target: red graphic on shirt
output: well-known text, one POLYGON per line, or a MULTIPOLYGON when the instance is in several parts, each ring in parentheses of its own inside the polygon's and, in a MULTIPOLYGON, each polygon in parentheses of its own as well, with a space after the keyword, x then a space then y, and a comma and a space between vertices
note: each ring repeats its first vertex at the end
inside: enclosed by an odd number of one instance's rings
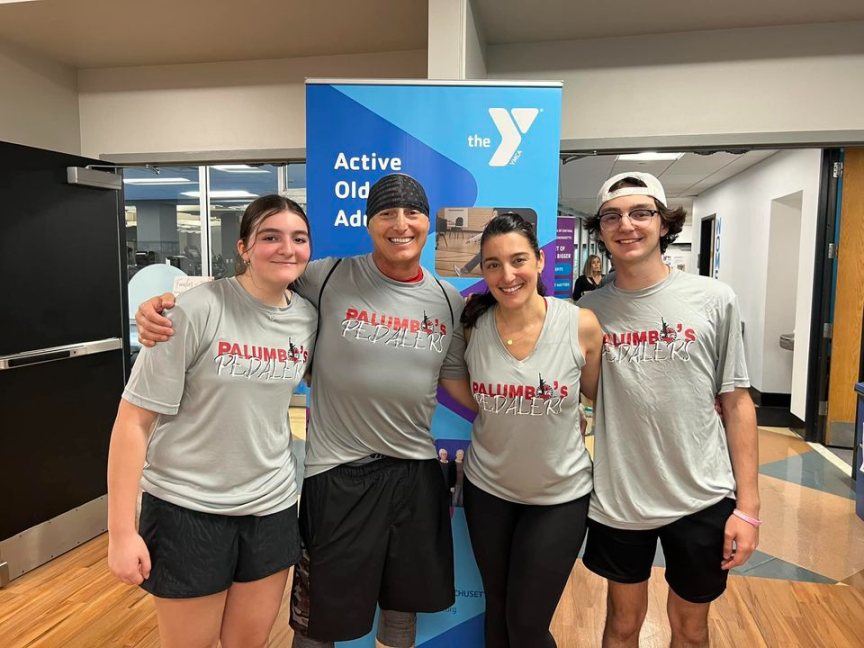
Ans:
POLYGON ((661 317, 660 328, 630 331, 604 333, 604 359, 613 362, 652 362, 679 359, 686 361, 690 359, 689 348, 697 339, 697 333, 695 329, 682 323, 671 325, 666 322, 665 318, 661 317))
POLYGON ((442 336, 447 334, 447 325, 436 318, 431 320, 424 309, 422 320, 409 317, 404 317, 366 311, 365 309, 347 308, 344 320, 354 320, 376 326, 383 326, 393 330, 408 330, 413 333, 420 331, 427 333, 439 332, 442 336))
POLYGON ((527 415, 535 416, 560 414, 562 405, 570 392, 570 387, 554 379, 550 384, 540 373, 537 385, 521 384, 472 382, 472 392, 475 400, 484 411, 502 414, 527 415))
POLYGON ((302 377, 310 353, 303 344, 296 345, 290 337, 287 348, 279 347, 271 347, 225 340, 218 340, 214 359, 218 375, 230 375, 262 380, 298 380, 302 377))
POLYGON ((673 342, 677 338, 677 334, 674 328, 669 326, 661 316, 661 326, 659 330, 660 335, 660 339, 665 342, 669 343, 673 342))
POLYGON ((549 400, 554 394, 552 386, 547 383, 543 380, 542 374, 539 375, 538 395, 541 399, 545 400, 549 400))
POLYGON ((217 356, 229 355, 249 359, 254 358, 265 361, 276 360, 283 362, 291 361, 295 363, 308 361, 308 352, 302 345, 296 346, 289 337, 288 348, 270 347, 219 340, 217 344, 217 356))
POLYGON ((447 324, 439 319, 430 317, 424 309, 422 318, 381 313, 358 308, 348 307, 341 325, 343 338, 398 348, 405 348, 419 351, 423 350, 442 353, 444 349, 444 343, 448 330, 447 324))

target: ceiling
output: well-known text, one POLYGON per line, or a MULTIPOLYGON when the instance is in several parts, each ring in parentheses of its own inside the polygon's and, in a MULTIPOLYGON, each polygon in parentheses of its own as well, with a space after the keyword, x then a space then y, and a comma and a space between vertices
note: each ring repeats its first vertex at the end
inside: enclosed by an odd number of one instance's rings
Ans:
POLYGON ((725 0, 721 3, 686 0, 545 0, 541 3, 522 0, 472 0, 476 19, 481 25, 487 44, 499 44, 612 37, 680 32, 864 20, 864 3, 859 0, 833 0, 829 2, 815 2, 807 0, 725 0))
POLYGON ((302 0, 44 0, 11 2, 0 0, 0 40, 24 47, 50 59, 75 68, 86 68, 287 58, 427 49, 427 2, 418 0, 327 0, 321 2, 302 0))
MULTIPOLYGON (((295 0, 0 0, 0 40, 31 50, 47 58, 75 68, 89 68, 307 57, 426 49, 428 37, 428 0, 326 0, 322 2, 295 0)), ((541 3, 524 0, 472 0, 477 24, 488 45, 750 27, 864 20, 864 3, 859 0, 833 0, 829 4, 802 0, 726 0, 721 4, 688 0, 545 0, 541 3)))
POLYGON ((637 171, 651 173, 660 179, 666 191, 668 202, 672 205, 677 205, 728 179, 774 154, 775 150, 757 150, 739 154, 721 152, 705 155, 686 153, 676 161, 658 161, 640 162, 619 160, 617 156, 590 156, 568 162, 560 167, 560 203, 571 210, 589 214, 596 212, 596 194, 603 182, 613 175, 627 171, 637 171))
MULTIPOLYGON (((337 55, 427 49, 428 2, 423 0, 328 0, 319 3, 300 0, 157 0, 0 0, 0 39, 75 68, 191 63, 337 55)), ((790 0, 725 0, 722 12, 713 3, 695 3, 690 0, 546 0, 541 4, 518 0, 471 0, 479 29, 488 45, 661 33, 864 20, 864 3, 859 0, 832 0, 831 4, 790 0)), ((577 211, 593 212, 595 190, 608 176, 626 169, 649 171, 661 178, 671 199, 691 197, 761 161, 775 151, 752 151, 745 154, 718 153, 708 156, 689 153, 674 162, 619 162, 615 156, 586 157, 561 166, 562 204, 577 211)))

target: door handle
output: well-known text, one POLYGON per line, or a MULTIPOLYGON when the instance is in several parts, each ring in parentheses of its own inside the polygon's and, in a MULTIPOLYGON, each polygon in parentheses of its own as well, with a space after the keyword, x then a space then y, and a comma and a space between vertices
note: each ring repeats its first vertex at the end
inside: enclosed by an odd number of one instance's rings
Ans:
POLYGON ((122 340, 118 338, 110 338, 106 339, 29 351, 11 355, 0 356, 0 370, 6 370, 50 362, 99 353, 122 348, 122 340))

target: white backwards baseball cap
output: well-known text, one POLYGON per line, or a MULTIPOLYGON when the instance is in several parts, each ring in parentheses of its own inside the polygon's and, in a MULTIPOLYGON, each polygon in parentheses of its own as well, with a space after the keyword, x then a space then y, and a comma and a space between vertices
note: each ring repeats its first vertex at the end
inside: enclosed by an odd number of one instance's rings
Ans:
POLYGON ((618 174, 606 180, 603 184, 597 196, 597 209, 598 211, 605 202, 621 196, 634 195, 645 195, 656 199, 665 206, 667 205, 665 192, 661 183, 656 177, 649 173, 635 172, 626 172, 618 174), (643 187, 633 187, 629 186, 610 191, 610 188, 625 178, 631 178, 639 180, 646 185, 643 187))

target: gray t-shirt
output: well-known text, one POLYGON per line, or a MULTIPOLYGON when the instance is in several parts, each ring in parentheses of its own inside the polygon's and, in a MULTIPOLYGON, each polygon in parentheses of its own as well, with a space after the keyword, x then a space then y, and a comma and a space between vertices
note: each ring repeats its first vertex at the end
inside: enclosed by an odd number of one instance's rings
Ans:
POLYGON ((579 424, 579 410, 581 370, 585 363, 579 342, 579 309, 567 301, 546 297, 548 311, 534 350, 523 360, 516 360, 502 343, 495 327, 495 308, 486 311, 478 320, 471 334, 466 353, 473 394, 479 408, 466 460, 465 473, 476 486, 499 498, 519 503, 535 505, 551 505, 574 500, 589 493, 592 487, 591 460, 583 442, 579 424))
POLYGON ((295 293, 287 309, 273 308, 256 301, 233 277, 202 285, 180 295, 176 307, 165 313, 173 322, 175 333, 167 342, 141 350, 123 395, 128 402, 159 414, 155 428, 149 440, 141 487, 154 496, 191 510, 227 515, 268 515, 290 507, 297 501, 296 468, 291 449, 291 432, 288 414, 291 393, 302 378, 314 344, 316 312, 309 302, 295 293))
POLYGON ((578 304, 594 311, 604 331, 601 380, 595 410, 594 491, 588 516, 615 528, 647 529, 660 527, 734 495, 735 483, 724 427, 714 408, 715 395, 749 387, 736 297, 728 286, 712 279, 673 270, 665 280, 644 290, 624 291, 611 284, 585 295, 578 304))
MULTIPOLYGON (((456 378, 465 377, 463 330, 459 321, 464 299, 447 283, 439 284, 427 269, 418 283, 393 281, 380 272, 369 254, 344 259, 334 271, 324 289, 320 307, 320 329, 313 370, 310 400, 310 420, 306 449, 306 477, 375 453, 412 460, 437 457, 430 429, 434 411, 439 377, 456 378)), ((317 305, 323 281, 336 261, 331 258, 311 263, 294 288, 317 305)))

